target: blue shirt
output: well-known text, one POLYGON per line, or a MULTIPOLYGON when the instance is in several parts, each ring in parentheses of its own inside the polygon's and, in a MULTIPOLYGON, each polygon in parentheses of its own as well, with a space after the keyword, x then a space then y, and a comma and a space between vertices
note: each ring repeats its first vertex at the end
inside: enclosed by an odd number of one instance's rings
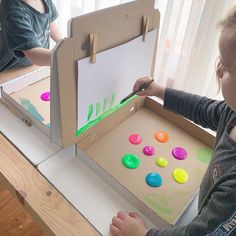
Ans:
POLYGON ((43 0, 45 7, 45 13, 43 14, 38 11, 32 7, 22 0, 0 0, 0 71, 6 70, 15 67, 23 66, 32 64, 24 55, 23 51, 38 47, 49 48, 50 44, 50 23, 54 21, 57 18, 58 14, 52 0, 43 0))

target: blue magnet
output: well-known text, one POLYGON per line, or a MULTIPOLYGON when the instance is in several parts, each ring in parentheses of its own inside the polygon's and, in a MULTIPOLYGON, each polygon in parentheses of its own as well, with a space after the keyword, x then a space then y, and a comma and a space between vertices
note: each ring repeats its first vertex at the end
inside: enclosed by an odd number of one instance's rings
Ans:
POLYGON ((153 187, 160 187, 162 184, 162 176, 160 174, 156 173, 152 172, 154 173, 150 173, 146 176, 146 180, 147 184, 153 187))

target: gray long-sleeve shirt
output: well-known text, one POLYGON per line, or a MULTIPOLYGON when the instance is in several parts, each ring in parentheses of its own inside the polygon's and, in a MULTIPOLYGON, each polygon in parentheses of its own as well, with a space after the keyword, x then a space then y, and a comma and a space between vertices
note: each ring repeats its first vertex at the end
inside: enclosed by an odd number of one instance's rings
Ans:
POLYGON ((216 141, 213 152, 211 161, 205 174, 200 187, 198 207, 198 214, 187 226, 178 226, 171 228, 162 230, 152 229, 147 232, 146 236, 230 236, 236 235, 236 143, 229 135, 230 131, 236 124, 236 113, 223 101, 218 101, 172 89, 167 89, 165 94, 164 103, 164 108, 179 114, 206 128, 209 128, 217 132, 216 141))

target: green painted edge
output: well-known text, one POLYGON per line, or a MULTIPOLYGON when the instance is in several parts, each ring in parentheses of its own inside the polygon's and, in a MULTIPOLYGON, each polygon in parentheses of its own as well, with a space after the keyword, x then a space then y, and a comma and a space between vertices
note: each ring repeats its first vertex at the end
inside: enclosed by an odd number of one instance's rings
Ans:
POLYGON ((103 120, 107 117, 109 116, 116 111, 120 109, 136 97, 136 95, 132 97, 123 103, 121 105, 120 103, 113 108, 100 115, 100 116, 95 119, 91 121, 87 124, 78 130, 76 131, 75 136, 79 136, 90 128, 103 120))

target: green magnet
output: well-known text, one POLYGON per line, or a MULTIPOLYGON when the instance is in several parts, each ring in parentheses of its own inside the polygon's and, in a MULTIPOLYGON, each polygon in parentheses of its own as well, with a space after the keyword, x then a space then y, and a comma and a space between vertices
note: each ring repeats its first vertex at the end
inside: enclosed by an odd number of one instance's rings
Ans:
POLYGON ((122 161, 123 165, 128 168, 131 169, 135 169, 139 167, 140 163, 140 158, 134 154, 128 154, 124 156, 123 155, 122 161))

